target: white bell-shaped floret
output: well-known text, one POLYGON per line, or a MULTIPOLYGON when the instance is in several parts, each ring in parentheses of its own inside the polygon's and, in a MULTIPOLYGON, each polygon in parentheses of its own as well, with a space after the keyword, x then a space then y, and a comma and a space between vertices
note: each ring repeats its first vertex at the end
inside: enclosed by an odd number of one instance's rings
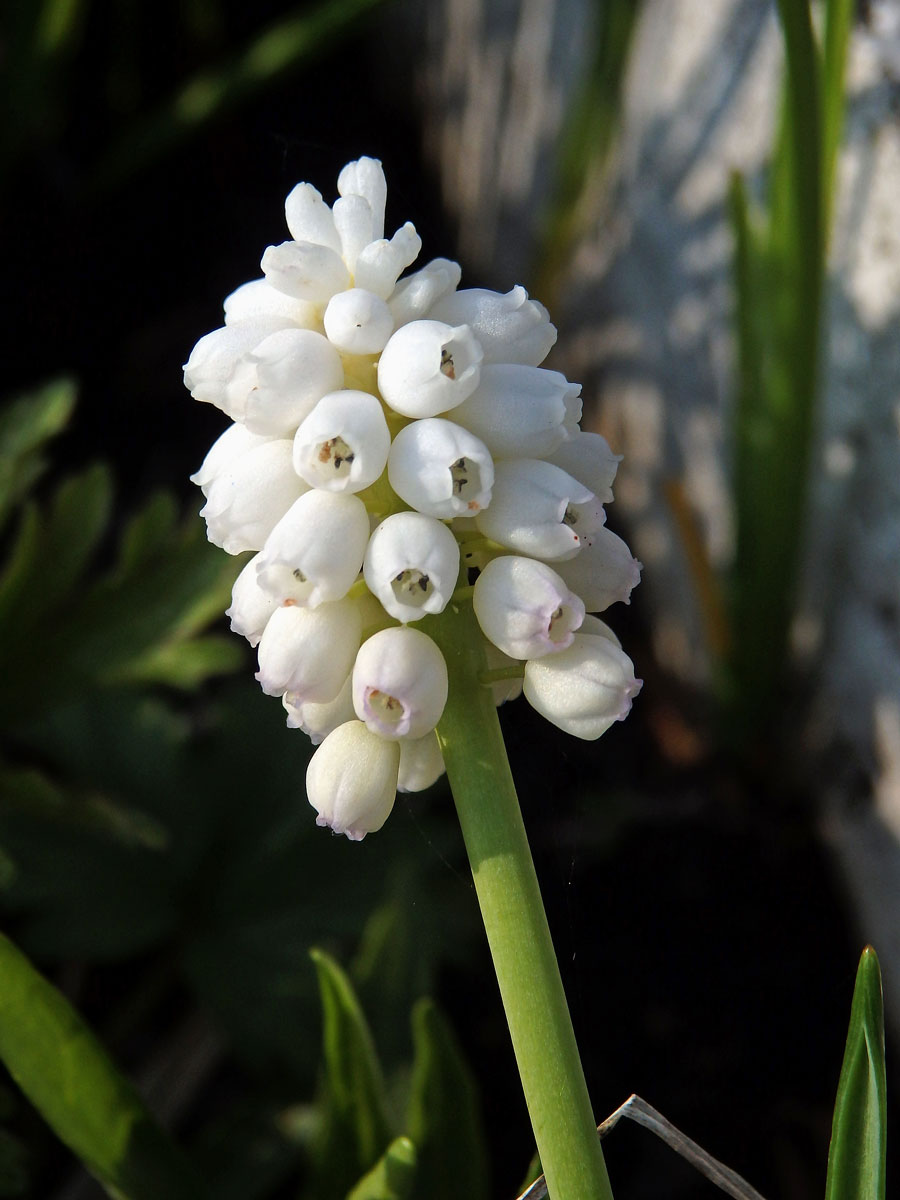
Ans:
POLYGON ((581 597, 588 612, 603 611, 615 602, 629 603, 631 590, 640 582, 641 563, 635 559, 626 543, 614 533, 605 528, 594 532, 576 558, 556 564, 556 568, 571 589, 581 597))
POLYGON ((209 403, 222 410, 234 420, 240 419, 241 413, 232 412, 227 390, 240 360, 267 337, 285 326, 280 318, 261 317, 232 325, 226 325, 204 336, 196 343, 184 368, 184 382, 194 399, 204 403, 209 403))
POLYGON ((445 661, 437 646, 427 635, 407 627, 394 627, 378 632, 362 644, 353 667, 352 692, 356 714, 372 732, 388 739, 421 738, 434 729, 443 712, 448 693, 448 679, 445 661))
POLYGON ((452 410, 469 396, 478 385, 480 376, 481 348, 466 325, 455 327, 431 320, 409 322, 394 333, 385 347, 378 365, 378 387, 386 403, 402 415, 418 418, 429 417, 452 410))
POLYGON ((400 753, 398 745, 374 735, 360 721, 349 721, 329 733, 312 757, 307 770, 306 786, 309 803, 318 812, 317 824, 356 841, 381 828, 392 810, 396 795, 400 753))
POLYGON ((238 576, 233 586, 231 606, 226 610, 226 616, 230 618, 230 627, 232 631, 246 638, 252 647, 258 645, 268 620, 278 606, 274 597, 259 586, 257 576, 258 554, 248 562, 238 576))
POLYGON ((374 240, 362 249, 358 255, 355 266, 355 285, 366 289, 387 300, 393 291, 400 275, 416 258, 421 248, 421 240, 413 225, 407 221, 389 240, 374 240))
POLYGON ((392 332, 394 323, 390 310, 383 300, 362 288, 354 288, 333 295, 324 312, 324 328, 331 343, 345 353, 356 355, 378 354, 385 346, 392 332))
POLYGON ((292 505, 273 529, 264 546, 258 562, 258 579, 261 587, 272 594, 280 604, 291 603, 313 608, 327 601, 337 600, 345 596, 359 574, 369 534, 369 520, 364 504, 354 496, 310 490, 292 505))
POLYGON ((544 458, 577 432, 582 410, 580 385, 571 383, 559 372, 517 364, 487 364, 482 366, 479 384, 471 396, 454 409, 453 419, 475 433, 486 445, 495 459, 515 457, 544 458))
POLYGON ((277 436, 293 432, 322 396, 341 387, 345 378, 339 351, 321 334, 310 330, 286 329, 269 335, 238 362, 226 390, 230 414, 256 434, 277 436))
POLYGON ((351 274, 355 272, 358 256, 363 249, 374 240, 372 211, 366 199, 356 194, 339 198, 333 207, 334 222, 340 237, 342 258, 351 274))
POLYGON ((633 665, 626 654, 605 637, 576 634, 572 645, 559 653, 531 660, 525 665, 524 694, 531 705, 555 725, 574 736, 587 740, 597 739, 616 721, 624 719, 630 710, 632 701, 642 687, 642 681, 635 679, 633 665))
POLYGON ((332 700, 324 703, 305 700, 297 693, 287 692, 282 697, 283 706, 287 714, 287 727, 301 730, 309 736, 313 745, 317 745, 331 732, 343 723, 356 719, 352 703, 351 680, 349 674, 337 696, 332 700))
POLYGON ((388 479, 393 490, 414 509, 442 520, 463 516, 473 516, 490 503, 494 478, 493 460, 483 442, 461 426, 441 418, 425 418, 405 426, 395 437, 388 458, 388 479))
POLYGON ((345 165, 338 176, 337 186, 340 197, 359 196, 366 200, 372 215, 372 239, 377 240, 383 238, 387 186, 381 162, 377 159, 363 157, 345 165))
POLYGON ((326 703, 336 698, 350 673, 361 638, 361 623, 358 608, 351 601, 335 601, 312 609, 295 605, 279 606, 271 615, 258 645, 259 670, 256 676, 265 694, 279 696, 289 691, 299 700, 326 703))
POLYGON ((285 212, 286 222, 292 238, 296 243, 310 243, 327 247, 339 255, 342 249, 341 240, 336 228, 331 209, 313 185, 304 182, 296 185, 288 195, 285 202, 285 212))
POLYGON ((350 389, 334 392, 323 397, 298 428, 294 439, 293 460, 295 469, 311 486, 332 492, 355 493, 367 487, 381 476, 385 467, 390 447, 390 434, 380 402, 370 393, 350 389))
POLYGON ((241 423, 234 423, 226 429, 212 445, 199 469, 189 478, 205 493, 214 479, 228 469, 229 465, 253 448, 263 444, 270 439, 264 436, 253 434, 241 423))
POLYGON ((399 327, 409 321, 424 318, 435 303, 458 286, 461 278, 460 265, 448 259, 438 258, 428 263, 418 271, 398 282, 388 301, 388 305, 393 317, 395 326, 399 327))
POLYGON ((622 456, 613 453, 604 437, 596 433, 579 430, 573 437, 560 445, 558 449, 545 456, 551 462, 560 467, 588 488, 605 504, 613 501, 612 485, 622 456))
POLYGON ((585 615, 584 605, 552 568, 537 560, 513 556, 502 556, 489 562, 476 580, 473 598, 475 615, 484 634, 498 649, 514 659, 530 659, 562 651, 572 644, 574 632, 581 625, 585 615))
POLYGON ((200 514, 207 522, 209 540, 231 554, 260 550, 277 523, 299 497, 308 490, 308 486, 292 469, 292 442, 282 439, 264 441, 229 462, 226 468, 204 487, 207 501, 200 514))
POLYGON ((316 328, 319 322, 318 312, 314 305, 287 295, 277 290, 263 278, 248 282, 240 286, 224 300, 225 326, 251 321, 266 321, 272 323, 273 329, 294 327, 312 329, 316 328))
POLYGON ((399 776, 397 790, 402 793, 411 793, 423 791, 430 787, 446 770, 436 733, 432 732, 419 739, 404 739, 399 742, 400 750, 399 776))
POLYGON ((418 620, 429 613, 436 614, 443 611, 455 588, 459 572, 459 549, 455 538, 448 528, 436 519, 418 512, 401 512, 389 516, 374 530, 367 547, 363 565, 364 578, 368 587, 391 616, 404 623, 418 620))
POLYGON ((447 295, 435 305, 430 315, 434 318, 454 325, 469 324, 482 346, 486 363, 517 363, 536 366, 542 362, 557 339, 557 331, 550 321, 548 312, 538 301, 530 300, 523 286, 516 286, 509 293, 503 294, 483 289, 468 289, 447 295))
POLYGON ((591 492, 561 469, 545 461, 533 459, 515 459, 496 463, 491 505, 476 515, 476 525, 485 536, 520 553, 553 561, 565 560, 578 554, 588 537, 601 528, 605 520, 602 504, 591 492))
POLYGON ((308 242, 298 242, 290 241, 266 248, 261 261, 261 267, 270 285, 290 296, 316 304, 325 304, 334 293, 348 288, 350 277, 347 268, 339 254, 328 247, 308 242))

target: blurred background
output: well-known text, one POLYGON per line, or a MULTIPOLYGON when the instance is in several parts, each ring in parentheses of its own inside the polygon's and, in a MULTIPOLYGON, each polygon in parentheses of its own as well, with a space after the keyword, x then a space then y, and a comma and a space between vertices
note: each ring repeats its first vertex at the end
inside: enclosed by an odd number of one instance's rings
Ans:
MULTIPOLYGON (((584 383, 585 421, 624 455, 609 520, 645 565, 632 605, 606 613, 646 684, 630 718, 592 745, 565 738, 518 700, 500 712, 599 1120, 635 1091, 771 1199, 820 1196, 856 962, 866 941, 882 956, 890 1040, 900 1024, 900 339, 900 118, 900 7, 895 0, 860 2, 852 12, 844 73, 825 55, 822 159, 796 165, 803 83, 785 87, 784 42, 774 4, 751 0, 324 0, 320 2, 7 0, 0 22, 0 220, 4 248, 0 438, 0 913, 3 928, 69 996, 225 1198, 330 1197, 311 1156, 322 1038, 311 946, 323 946, 351 972, 396 1095, 409 1078, 411 1006, 427 993, 445 1010, 477 1086, 490 1168, 469 1194, 513 1198, 534 1150, 448 789, 400 798, 385 830, 355 846, 317 831, 302 788, 310 746, 252 680, 253 655, 222 618, 240 562, 207 545, 191 474, 227 421, 183 390, 180 367, 199 337, 220 324, 223 297, 259 272, 261 250, 284 239, 283 196, 307 179, 331 202, 340 166, 364 153, 382 159, 388 179, 388 228, 413 220, 429 257, 458 258, 465 286, 526 287, 549 307, 561 334, 547 364, 584 383)), ((0 1196, 85 1200, 101 1194, 7 1080, 0 1083, 0 1196)), ((642 1129, 618 1127, 607 1147, 617 1197, 702 1200, 718 1193, 642 1129)))

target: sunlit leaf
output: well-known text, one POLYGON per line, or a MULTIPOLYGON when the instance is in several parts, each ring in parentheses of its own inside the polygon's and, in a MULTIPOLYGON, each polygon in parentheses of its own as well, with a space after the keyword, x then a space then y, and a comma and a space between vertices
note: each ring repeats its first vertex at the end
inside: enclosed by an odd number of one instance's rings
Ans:
POLYGON ((413 1031, 415 1054, 407 1129, 418 1151, 417 1187, 432 1200, 456 1200, 461 1195, 469 1200, 481 1200, 489 1195, 487 1154, 482 1131, 483 1123, 475 1081, 451 1029, 432 1001, 423 998, 415 1007, 413 1013, 413 1031))
POLYGON ((826 1200, 884 1200, 887 1137, 885 1057, 882 985, 879 963, 873 947, 865 947, 859 964, 851 1009, 845 1053, 837 1090, 828 1163, 826 1200))
POLYGON ((6 406, 0 413, 0 527, 4 523, 13 506, 24 496, 44 469, 45 463, 42 451, 47 441, 61 432, 68 422, 75 404, 75 386, 71 380, 57 380, 34 393, 23 397, 6 406))
POLYGON ((121 1075, 97 1040, 58 990, 42 977, 12 943, 0 934, 0 1055, 15 1080, 52 1128, 113 1195, 129 1200, 199 1200, 206 1194, 203 1184, 186 1158, 152 1118, 129 1082, 121 1075))
POLYGON ((380 1160, 359 1182, 347 1196, 347 1200, 409 1200, 413 1195, 413 1189, 416 1184, 416 1152, 414 1144, 407 1137, 399 1137, 392 1142, 380 1160))

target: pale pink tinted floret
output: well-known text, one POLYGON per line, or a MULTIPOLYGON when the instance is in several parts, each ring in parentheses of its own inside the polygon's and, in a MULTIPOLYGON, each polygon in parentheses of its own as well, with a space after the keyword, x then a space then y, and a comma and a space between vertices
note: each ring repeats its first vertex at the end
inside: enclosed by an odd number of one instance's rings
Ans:
POLYGON ((501 556, 488 563, 475 582, 473 602, 476 617, 485 636, 502 652, 515 659, 530 659, 565 650, 572 642, 574 633, 581 625, 585 615, 584 605, 578 596, 569 590, 560 576, 545 563, 523 557, 501 556))
POLYGON ((564 731, 585 740, 593 740, 599 737, 616 721, 623 720, 630 710, 632 701, 642 687, 642 681, 635 678, 631 660, 606 637, 576 634, 572 645, 558 654, 531 660, 525 665, 524 692, 527 701, 541 714, 564 731))
POLYGON ((441 652, 433 641, 418 630, 403 627, 381 630, 366 641, 357 655, 352 678, 352 696, 356 714, 372 732, 389 739, 420 738, 433 730, 442 715, 448 693, 447 669, 441 652))
POLYGON ((381 828, 391 811, 397 790, 400 754, 398 745, 372 734, 361 721, 349 721, 329 733, 310 760, 306 781, 309 802, 318 814, 316 823, 356 841, 381 828))

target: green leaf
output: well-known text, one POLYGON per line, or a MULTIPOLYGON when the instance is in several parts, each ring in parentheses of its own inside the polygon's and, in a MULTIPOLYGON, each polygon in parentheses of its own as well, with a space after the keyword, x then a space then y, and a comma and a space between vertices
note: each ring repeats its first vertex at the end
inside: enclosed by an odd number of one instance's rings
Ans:
POLYGON ((57 989, 44 979, 12 943, 0 934, 0 1055, 19 1086, 59 1136, 112 1194, 126 1200, 197 1200, 205 1194, 205 1188, 188 1161, 152 1118, 129 1082, 121 1075, 95 1037, 57 989))
POLYGON ((347 1196, 347 1200, 406 1200, 413 1195, 413 1187, 416 1182, 416 1152, 414 1144, 407 1138, 401 1136, 392 1142, 380 1160, 359 1182, 347 1196))
POLYGON ((429 1196, 430 1200, 456 1200, 460 1195, 475 1200, 488 1197, 488 1164, 478 1092, 470 1069, 448 1024, 432 1001, 423 998, 415 1006, 412 1019, 415 1054, 407 1127, 418 1153, 417 1183, 420 1194, 429 1196))
POLYGON ((63 379, 51 383, 34 393, 15 400, 0 413, 0 527, 14 506, 28 491, 44 469, 45 463, 42 452, 45 443, 64 429, 75 406, 75 386, 72 381, 63 379))
POLYGON ((189 690, 197 688, 211 676, 231 673, 245 662, 244 648, 236 639, 222 636, 208 636, 186 641, 175 641, 157 646, 122 669, 117 676, 116 682, 152 684, 164 684, 189 690))
POLYGON ((885 1200, 886 1138, 887 1138, 885 1056, 882 984, 879 963, 874 949, 867 945, 862 954, 857 973, 844 1058, 837 1090, 828 1163, 826 1200, 885 1200))
POLYGON ((383 1154, 391 1138, 385 1084, 368 1027, 348 978, 337 964, 320 949, 310 951, 317 970, 323 1014, 323 1044, 328 1111, 327 1126, 320 1163, 321 1175, 316 1197, 342 1196, 383 1154))

